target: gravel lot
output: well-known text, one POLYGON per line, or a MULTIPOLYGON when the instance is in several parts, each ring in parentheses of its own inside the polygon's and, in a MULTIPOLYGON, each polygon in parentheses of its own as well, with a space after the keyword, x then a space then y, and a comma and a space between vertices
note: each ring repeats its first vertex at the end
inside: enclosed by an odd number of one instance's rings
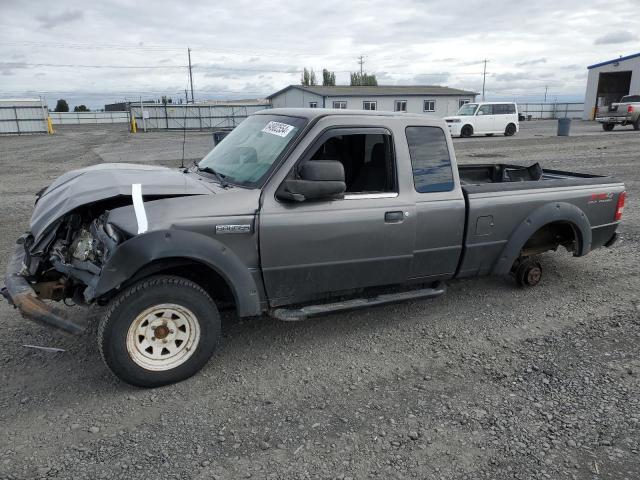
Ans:
MULTIPOLYGON (((116 381, 99 359, 93 332, 75 338, 25 321, 2 300, 0 310, 0 478, 125 478, 432 479, 639 479, 640 468, 640 133, 627 129, 605 134, 596 123, 574 122, 572 138, 555 137, 555 121, 524 122, 520 134, 511 138, 498 137, 455 140, 459 162, 513 162, 617 176, 625 181, 629 195, 619 244, 576 260, 564 251, 543 256, 544 281, 535 289, 521 290, 508 278, 489 278, 452 282, 445 297, 325 317, 294 325, 266 318, 243 321, 225 317, 221 347, 200 374, 180 384, 154 390, 139 390, 116 381), (23 343, 64 348, 63 353, 48 353, 22 347, 23 343)), ((143 162, 178 165, 182 150, 182 133, 128 134, 124 125, 63 127, 54 136, 0 137, 0 268, 3 272, 15 238, 27 228, 34 193, 64 171, 101 162, 143 162)), ((188 162, 212 148, 210 135, 189 132, 185 151, 188 162)), ((89 313, 76 307, 69 312, 79 317, 89 313)))

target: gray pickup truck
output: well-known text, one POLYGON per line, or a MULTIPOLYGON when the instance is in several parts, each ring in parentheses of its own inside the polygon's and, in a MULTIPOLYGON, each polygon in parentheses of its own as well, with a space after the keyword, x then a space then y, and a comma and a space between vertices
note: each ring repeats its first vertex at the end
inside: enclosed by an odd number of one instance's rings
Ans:
POLYGON ((444 281, 466 277, 513 274, 521 286, 534 286, 543 272, 536 256, 562 246, 578 257, 614 242, 625 200, 624 184, 608 177, 502 164, 457 166, 452 141, 445 122, 434 117, 402 113, 315 109, 269 109, 249 117, 197 164, 180 169, 128 164, 102 164, 66 173, 38 193, 29 231, 19 238, 5 278, 4 295, 25 317, 77 334, 86 328, 48 300, 103 306, 103 315, 98 327, 98 347, 108 367, 123 381, 150 388, 182 380, 202 368, 214 352, 220 333, 220 309, 233 309, 241 318, 267 314, 278 319, 293 321, 337 311, 438 296, 445 292, 444 281))
POLYGON ((595 120, 602 124, 603 130, 608 131, 612 131, 616 125, 626 126, 631 124, 634 130, 640 130, 640 95, 629 95, 623 97, 619 102, 613 103, 607 107, 598 108, 595 120))

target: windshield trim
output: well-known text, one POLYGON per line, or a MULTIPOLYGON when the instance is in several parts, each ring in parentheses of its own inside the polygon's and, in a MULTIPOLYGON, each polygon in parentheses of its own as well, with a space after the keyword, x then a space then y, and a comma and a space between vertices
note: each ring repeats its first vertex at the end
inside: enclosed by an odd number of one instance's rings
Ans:
MULTIPOLYGON (((274 160, 269 168, 265 172, 259 181, 253 182, 239 182, 225 176, 224 180, 230 186, 235 186, 250 189, 261 189, 271 177, 273 173, 290 153, 291 149, 297 145, 302 135, 306 130, 309 124, 309 119, 303 116, 293 115, 286 115, 275 113, 266 113, 269 109, 265 109, 255 114, 250 115, 246 118, 257 116, 265 116, 269 115, 273 117, 288 118, 295 118, 303 121, 297 133, 292 138, 287 145, 274 160)), ((205 175, 213 180, 217 183, 219 182, 215 175, 201 170, 200 163, 207 155, 195 163, 196 167, 196 172, 201 175, 205 175)))

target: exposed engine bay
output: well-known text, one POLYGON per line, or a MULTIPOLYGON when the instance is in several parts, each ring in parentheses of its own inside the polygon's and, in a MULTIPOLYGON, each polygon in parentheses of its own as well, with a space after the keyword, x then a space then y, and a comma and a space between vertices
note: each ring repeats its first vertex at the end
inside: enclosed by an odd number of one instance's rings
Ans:
POLYGON ((94 289, 103 266, 126 236, 114 226, 106 221, 108 213, 101 213, 96 218, 93 209, 85 208, 67 215, 56 225, 52 228, 52 232, 46 236, 49 241, 44 245, 38 245, 39 249, 30 248, 29 238, 25 239, 25 249, 28 255, 25 264, 29 266, 29 273, 40 281, 33 286, 39 296, 56 300, 71 298, 74 303, 91 303, 94 299, 94 289))

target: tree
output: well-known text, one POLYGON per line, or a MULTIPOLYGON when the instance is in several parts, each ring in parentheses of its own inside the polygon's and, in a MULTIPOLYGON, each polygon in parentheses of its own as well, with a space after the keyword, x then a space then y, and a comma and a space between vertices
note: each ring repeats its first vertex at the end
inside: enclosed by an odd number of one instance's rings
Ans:
POLYGON ((358 72, 352 72, 350 75, 350 86, 378 86, 377 80, 375 74, 369 74, 365 72, 361 74, 358 72))
POLYGON ((60 98, 57 102, 54 112, 69 112, 69 106, 66 100, 60 98))
POLYGON ((74 107, 74 112, 89 112, 90 110, 83 104, 74 107))
POLYGON ((301 79, 301 85, 308 86, 313 86, 317 85, 317 82, 315 73, 313 69, 308 69, 305 67, 302 74, 301 79))
POLYGON ((335 86, 336 79, 335 74, 334 72, 331 72, 326 69, 323 69, 322 74, 323 72, 323 86, 335 86))

